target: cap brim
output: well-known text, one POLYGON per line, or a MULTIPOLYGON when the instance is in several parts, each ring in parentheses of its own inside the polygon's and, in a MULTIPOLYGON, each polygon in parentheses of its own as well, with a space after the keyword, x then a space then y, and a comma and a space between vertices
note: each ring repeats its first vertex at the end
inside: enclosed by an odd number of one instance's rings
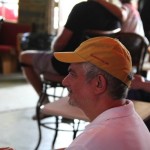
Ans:
POLYGON ((72 63, 85 62, 86 60, 79 56, 77 53, 73 52, 55 52, 54 55, 56 59, 62 62, 68 63, 72 63))

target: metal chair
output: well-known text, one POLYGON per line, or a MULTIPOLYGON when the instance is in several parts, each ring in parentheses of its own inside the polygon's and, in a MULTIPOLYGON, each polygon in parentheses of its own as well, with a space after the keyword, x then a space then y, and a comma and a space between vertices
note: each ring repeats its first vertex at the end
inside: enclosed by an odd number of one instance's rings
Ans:
MULTIPOLYGON (((54 148, 57 136, 59 131, 72 132, 73 132, 73 140, 76 136, 78 131, 81 131, 79 130, 80 122, 82 122, 78 119, 79 120, 75 120, 72 118, 66 118, 63 114, 63 113, 60 115, 48 114, 46 118, 41 120, 40 115, 44 106, 43 103, 46 95, 47 97, 48 95, 50 103, 48 104, 51 104, 61 98, 67 95, 66 89, 61 83, 63 76, 58 76, 48 75, 43 77, 42 76, 43 82, 43 88, 36 107, 37 122, 38 126, 39 136, 38 142, 35 149, 36 150, 38 149, 42 140, 42 129, 40 128, 44 127, 51 130, 55 131, 52 143, 52 149, 54 148), (73 129, 62 129, 59 125, 63 123, 64 125, 64 123, 70 126, 73 129), (50 121, 50 116, 53 119, 51 120, 50 121), (59 94, 58 92, 59 89, 59 94)), ((62 106, 61 108, 62 110, 67 109, 62 106)))

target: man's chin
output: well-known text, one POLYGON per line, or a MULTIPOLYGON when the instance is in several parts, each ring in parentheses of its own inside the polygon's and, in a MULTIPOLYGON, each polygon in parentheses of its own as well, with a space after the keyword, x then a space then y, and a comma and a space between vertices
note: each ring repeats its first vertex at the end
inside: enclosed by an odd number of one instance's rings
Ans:
POLYGON ((76 105, 73 98, 71 97, 70 96, 68 101, 70 105, 75 106, 76 106, 76 105))

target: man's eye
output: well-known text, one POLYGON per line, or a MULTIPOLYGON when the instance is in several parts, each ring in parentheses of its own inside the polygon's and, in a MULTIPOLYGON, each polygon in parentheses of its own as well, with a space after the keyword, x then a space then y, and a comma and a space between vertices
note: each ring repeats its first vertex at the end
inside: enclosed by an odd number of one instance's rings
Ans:
POLYGON ((69 72, 69 75, 73 76, 74 75, 73 72, 69 72))
POLYGON ((74 72, 69 72, 68 74, 73 77, 75 77, 76 76, 74 72))

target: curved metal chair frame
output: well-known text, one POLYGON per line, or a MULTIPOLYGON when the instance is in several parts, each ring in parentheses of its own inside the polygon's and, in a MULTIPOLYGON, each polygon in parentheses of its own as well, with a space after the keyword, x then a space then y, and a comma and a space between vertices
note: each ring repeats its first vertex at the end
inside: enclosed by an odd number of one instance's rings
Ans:
POLYGON ((61 82, 56 81, 52 81, 43 79, 43 88, 36 107, 37 122, 38 126, 39 136, 38 142, 35 149, 36 150, 38 149, 42 140, 42 134, 41 127, 46 127, 44 128, 50 129, 55 131, 54 136, 52 143, 52 149, 54 148, 56 140, 58 133, 58 131, 73 132, 73 140, 76 136, 78 131, 80 131, 82 130, 79 130, 80 122, 80 120, 69 119, 65 118, 62 116, 47 116, 49 117, 47 118, 52 117, 56 120, 54 121, 52 121, 44 119, 41 120, 40 118, 41 108, 43 104, 45 96, 48 96, 51 103, 58 99, 63 97, 64 96, 65 88, 61 83, 61 82), (60 128, 60 124, 62 123, 66 123, 71 126, 72 130, 70 129, 64 129, 60 128), (56 91, 59 86, 61 89, 60 95, 57 95, 56 91), (53 94, 47 93, 51 90, 51 93, 53 89, 53 94))

